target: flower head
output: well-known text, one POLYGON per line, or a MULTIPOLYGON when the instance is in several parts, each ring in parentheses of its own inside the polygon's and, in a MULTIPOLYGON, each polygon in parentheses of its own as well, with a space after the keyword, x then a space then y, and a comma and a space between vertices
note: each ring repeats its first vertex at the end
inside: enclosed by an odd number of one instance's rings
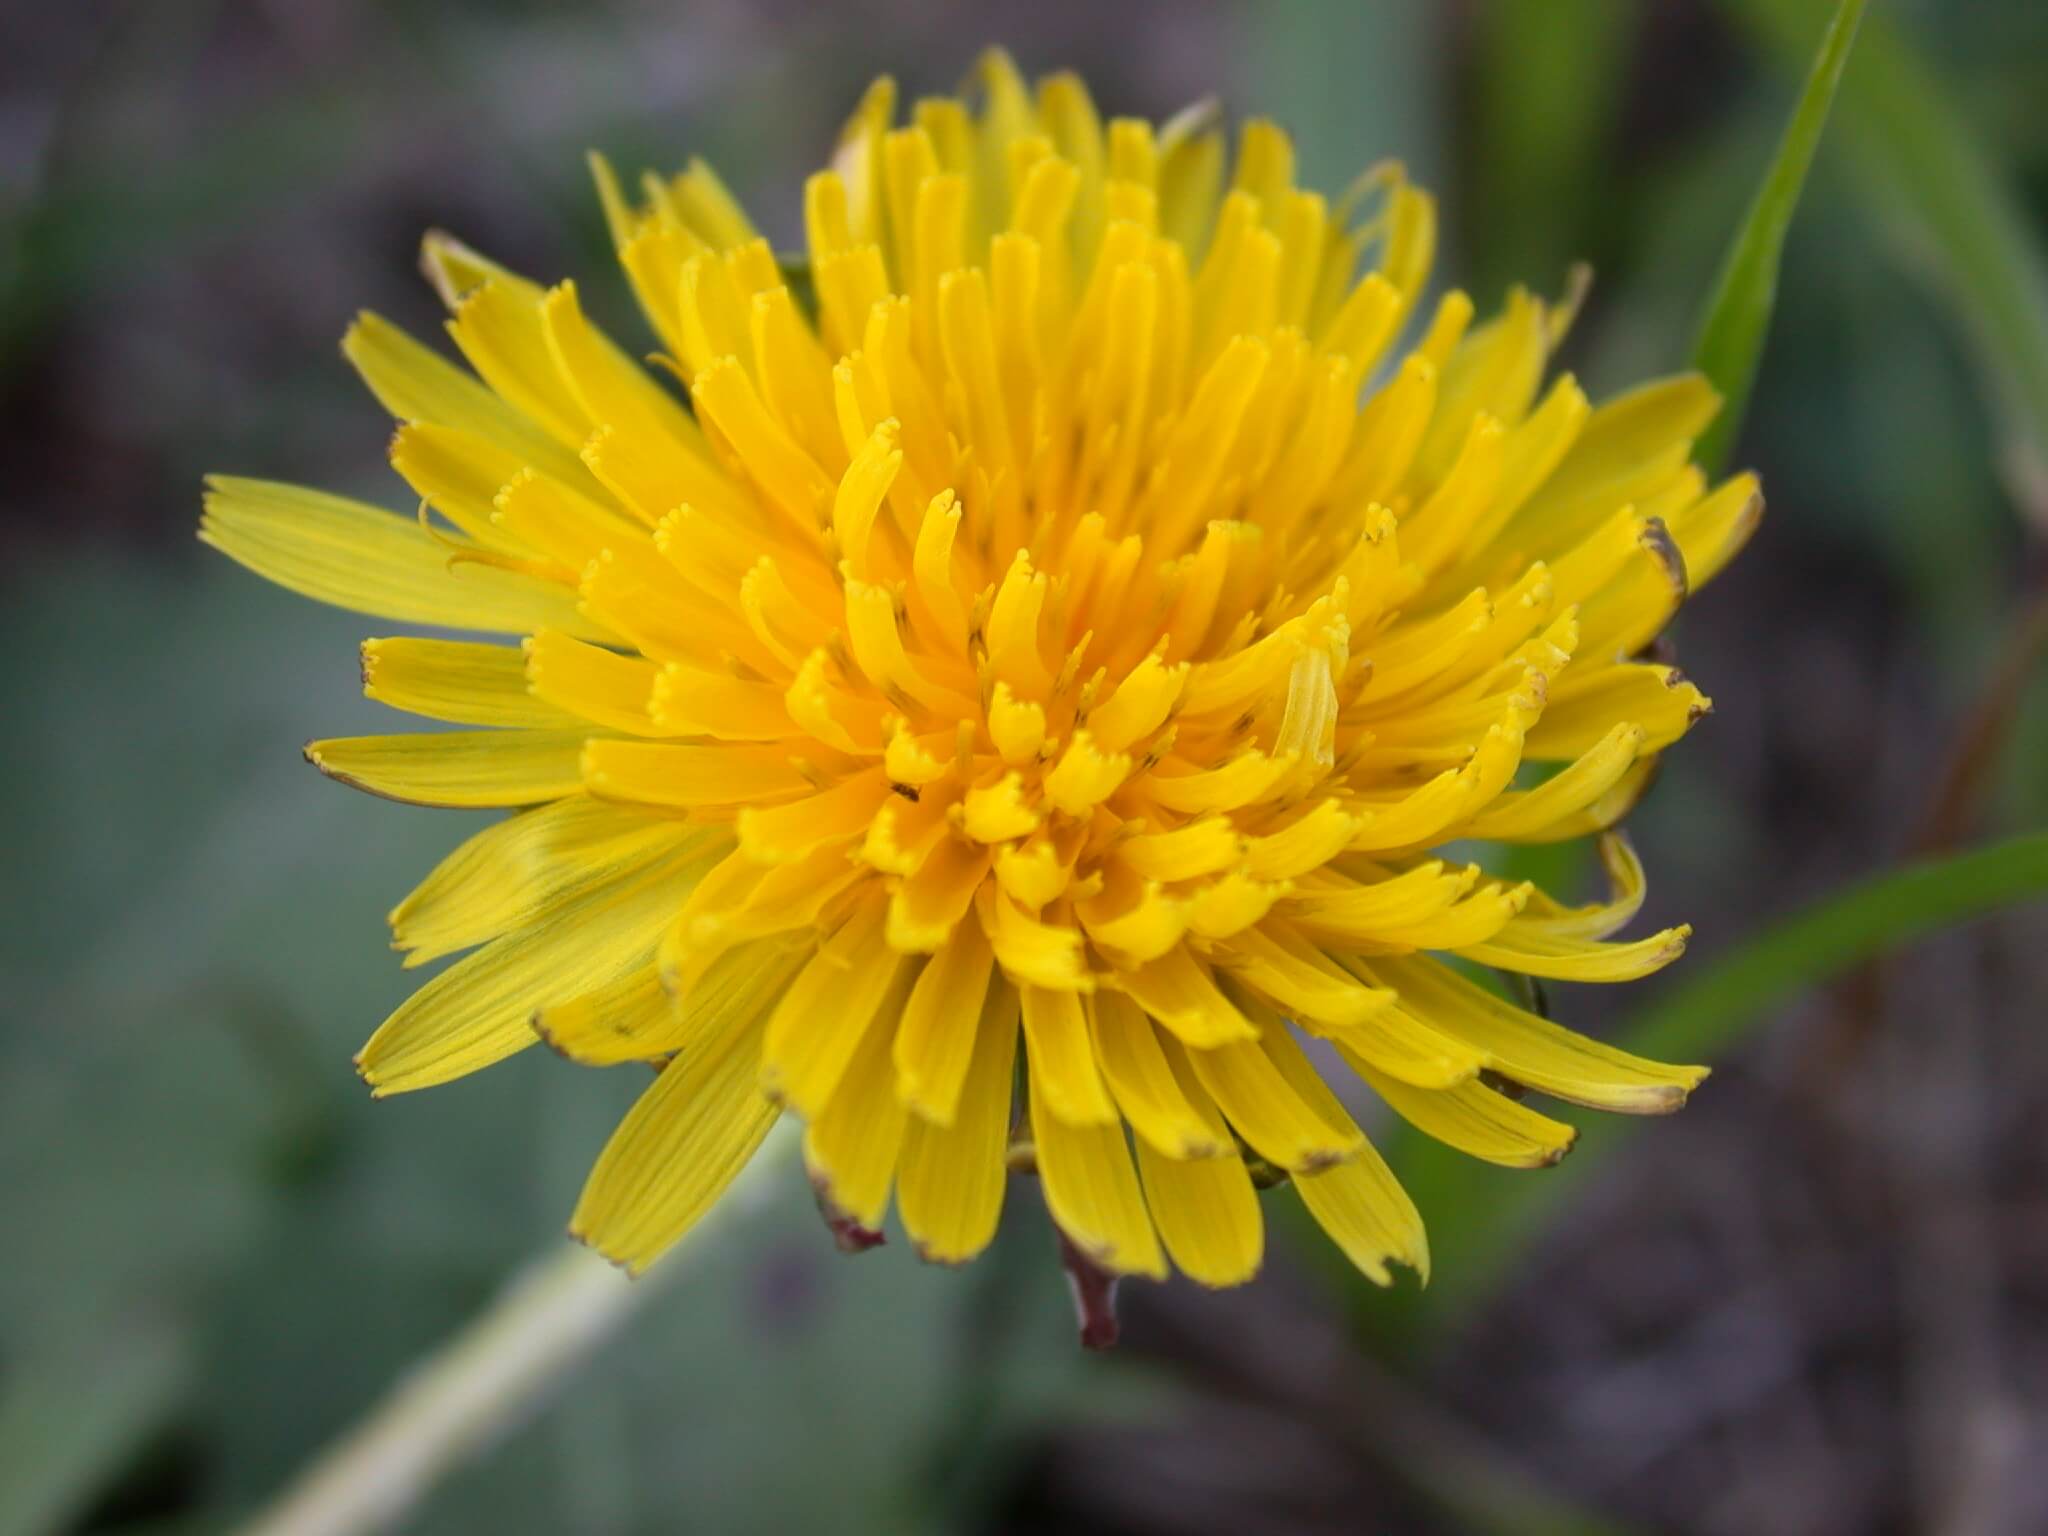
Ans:
POLYGON ((518 809, 463 842, 390 917, 409 966, 468 950, 375 1031, 359 1067, 380 1095, 446 1082, 542 1040, 576 1062, 660 1067, 592 1172, 572 1229, 630 1268, 648 1265, 715 1201, 779 1115, 793 1110, 826 1208, 857 1242, 891 1201, 927 1258, 966 1261, 995 1231, 1009 1162, 1028 1150, 1061 1233, 1103 1270, 1235 1284, 1258 1269, 1263 1233, 1254 1171, 1284 1170, 1315 1218, 1366 1274, 1428 1265, 1422 1220, 1344 1105, 1359 1080, 1416 1127, 1476 1156, 1519 1167, 1554 1162, 1574 1131, 1496 1085, 1623 1113, 1672 1110, 1703 1076, 1589 1041, 1507 1001, 1440 956, 1538 977, 1620 982, 1673 960, 1687 930, 1612 941, 1642 902, 1642 870, 1613 827, 1708 700, 1670 667, 1639 659, 1684 597, 1737 551, 1761 505, 1750 477, 1710 489, 1688 454, 1717 400, 1696 376, 1657 382, 1598 406, 1545 368, 1571 314, 1519 291, 1484 325, 1455 291, 1418 315, 1436 230, 1431 199, 1383 166, 1336 203, 1294 186, 1291 144, 1270 122, 1246 123, 1231 165, 1209 113, 1105 123, 1073 76, 1026 85, 999 54, 979 69, 979 106, 923 100, 898 127, 891 83, 871 88, 804 200, 808 258, 779 258, 708 166, 646 180, 636 201, 596 162, 610 233, 662 350, 646 368, 589 322, 573 283, 543 288, 438 235, 424 255, 468 370, 365 315, 344 350, 399 425, 390 459, 423 503, 418 521, 302 489, 216 479, 201 535, 241 563, 311 596, 405 623, 520 636, 516 644, 401 637, 364 643, 366 693, 458 729, 314 742, 307 755, 331 776, 406 802, 518 809), (1599 836, 1613 898, 1577 908, 1433 849, 1599 836))

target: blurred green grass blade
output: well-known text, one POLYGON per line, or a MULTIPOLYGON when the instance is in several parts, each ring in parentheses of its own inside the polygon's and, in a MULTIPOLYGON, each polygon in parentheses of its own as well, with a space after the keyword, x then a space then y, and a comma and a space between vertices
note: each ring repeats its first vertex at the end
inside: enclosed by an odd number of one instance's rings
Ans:
MULTIPOLYGON (((1900 244, 1910 269, 1927 277, 1959 322, 2003 420, 2009 468, 2048 477, 2048 260, 2008 168, 1972 128, 1944 85, 1900 32, 1881 17, 1871 19, 1842 88, 1841 138, 1884 232, 1900 244)), ((1722 0, 1730 14, 1760 45, 1784 55, 1794 51, 1822 0, 1722 0)))
MULTIPOLYGON (((2048 894, 2048 832, 1909 866, 1862 882, 1786 920, 1690 977, 1619 1036, 1615 1044, 1661 1060, 1714 1062, 1766 1017, 1769 1006, 1914 938, 2048 894)), ((1611 1154, 1645 1123, 1627 1118, 1586 1116, 1575 1153, 1555 1168, 1532 1174, 1492 1168, 1418 1135, 1408 1134, 1396 1154, 1396 1167, 1428 1222, 1436 1282, 1419 1308, 1429 1326, 1440 1328, 1487 1294, 1546 1215, 1611 1163, 1611 1154)))
POLYGON ((169 1324, 130 1323, 111 1326, 90 1340, 59 1333, 28 1354, 10 1359, 0 1380, 0 1536, 32 1536, 67 1529, 174 1409, 189 1380, 192 1361, 182 1338, 169 1324))
POLYGON ((1710 475, 1722 468, 1745 409, 1770 324, 1784 242, 1862 16, 1865 0, 1839 0, 1771 167, 1727 253, 1703 315, 1693 357, 1694 364, 1711 379, 1724 398, 1723 411, 1701 441, 1698 458, 1710 475))
POLYGON ((1472 121, 1471 189, 1462 215, 1468 231, 1464 255, 1473 268, 1475 296, 1489 303, 1516 280, 1544 289, 1561 282, 1572 260, 1598 260, 1600 196, 1612 179, 1612 132, 1629 75, 1628 58, 1644 14, 1631 0, 1498 0, 1473 10, 1475 91, 1472 121))

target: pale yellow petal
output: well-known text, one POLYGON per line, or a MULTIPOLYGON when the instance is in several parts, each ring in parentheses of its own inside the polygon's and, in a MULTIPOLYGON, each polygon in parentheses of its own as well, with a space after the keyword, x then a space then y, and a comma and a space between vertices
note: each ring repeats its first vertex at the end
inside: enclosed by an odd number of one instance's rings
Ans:
POLYGON ((998 985, 973 1035, 972 1057, 949 1125, 942 1126, 913 1113, 906 1131, 900 1161, 898 1199, 905 1228, 921 1257, 939 1263, 962 1263, 978 1254, 994 1236, 1007 1182, 1006 1155, 1012 1119, 1018 1001, 1014 988, 998 985))
POLYGON ((1113 1273, 1166 1278, 1165 1258, 1147 1210, 1121 1123, 1077 1124, 1049 1110, 1035 1065, 1028 1072, 1031 1122, 1036 1162, 1049 1211, 1063 1232, 1091 1260, 1113 1273))
POLYGON ((655 861, 622 879, 604 884, 557 904, 543 920, 494 940, 434 977, 394 1012, 365 1044, 356 1061, 361 1074, 379 1096, 433 1086, 487 1066, 536 1042, 530 1022, 537 1011, 588 992, 648 963, 657 939, 691 885, 691 857, 686 851, 655 861))
POLYGON ((642 1271, 685 1234, 720 1197, 759 1147, 781 1112, 758 1088, 755 1054, 758 1033, 750 1031, 721 1048, 689 1053, 673 1061, 641 1096, 607 1144, 587 1182, 570 1221, 570 1233, 635 1274, 642 1271))
POLYGON ((1171 1159, 1215 1156, 1231 1145, 1228 1132, 1198 1086, 1192 1095, 1180 1079, 1153 1024, 1128 997, 1104 989, 1089 999, 1089 1011, 1098 1065, 1115 1098, 1118 1108, 1142 1141, 1150 1142, 1171 1159))
POLYGON ((1257 1193, 1240 1157, 1235 1154, 1195 1159, 1174 1159, 1141 1138, 1136 1147, 1145 1197, 1160 1238, 1175 1266, 1195 1282, 1212 1288, 1240 1285, 1256 1275, 1264 1254, 1264 1229, 1257 1193))
POLYGON ((977 924, 965 924, 924 966, 912 988, 894 1043, 897 1094, 908 1106, 937 1127, 953 1124, 979 1041, 992 1026, 984 1017, 984 1010, 1002 1000, 1014 1008, 1015 991, 1005 985, 990 991, 994 955, 977 924))
POLYGON ((307 744, 305 758, 330 777, 380 796, 413 804, 469 808, 527 806, 580 794, 583 782, 582 755, 589 738, 588 730, 508 730, 435 732, 328 739, 307 744))
POLYGON ((1076 1125, 1116 1125, 1117 1115, 1101 1076, 1080 995, 1074 992, 1026 985, 1021 988, 1022 1016, 1031 1072, 1036 1085, 1035 1102, 1041 1100, 1051 1114, 1076 1125))
POLYGON ((509 817, 476 833, 445 858, 389 915, 394 947, 408 952, 407 966, 423 963, 542 919, 560 902, 671 853, 694 849, 699 864, 709 867, 727 842, 718 832, 576 796, 509 817))
POLYGON ((1346 1162, 1314 1172, 1297 1174, 1291 1182, 1315 1221, 1361 1272, 1381 1286, 1393 1283, 1389 1264, 1398 1262, 1416 1270, 1425 1284, 1430 1271, 1426 1236, 1420 1214, 1380 1155, 1368 1143, 1346 1162))
POLYGON ((813 1121, 821 1115, 839 1087, 860 1044, 871 1028, 894 1027, 898 1016, 879 1017, 906 970, 905 959, 881 943, 882 903, 872 899, 859 904, 844 924, 815 953, 780 998, 769 1021, 762 1052, 761 1075, 763 1090, 813 1121))
POLYGON ((1253 1042, 1188 1052, 1197 1077, 1239 1135, 1266 1159, 1281 1167, 1303 1172, 1326 1167, 1356 1155, 1364 1140, 1348 1119, 1337 1125, 1317 1112, 1275 1064, 1261 1043, 1253 1042))
POLYGON ((1346 1052, 1351 1065, 1395 1111, 1421 1131, 1469 1155, 1509 1167, 1538 1168, 1553 1165, 1569 1151, 1577 1134, 1576 1128, 1543 1115, 1475 1079, 1443 1090, 1421 1089, 1383 1074, 1346 1052))
POLYGON ((559 729, 576 726, 578 717, 533 695, 527 683, 525 654, 519 647, 450 640, 400 637, 364 640, 360 650, 365 696, 394 708, 445 722, 481 726, 559 729))
POLYGON ((899 972, 893 991, 881 1004, 875 1026, 866 1030, 826 1108, 807 1127, 803 1147, 806 1166, 821 1203, 830 1212, 873 1232, 881 1228, 909 1115, 893 1089, 892 1043, 907 986, 907 972, 899 972))
POLYGON ((551 625, 572 633, 601 636, 605 633, 577 613, 574 591, 526 572, 489 563, 469 541, 431 532, 417 521, 358 502, 272 482, 216 476, 209 479, 199 538, 263 577, 309 598, 382 618, 454 629, 525 633, 551 625))
POLYGON ((1675 1110, 1708 1074, 1705 1067, 1667 1065, 1641 1058, 1563 1028, 1505 1001, 1433 960, 1419 957, 1367 961, 1370 971, 1401 994, 1404 1005, 1442 1029, 1487 1052, 1502 1075, 1567 1101, 1624 1113, 1660 1114, 1675 1110))
POLYGON ((535 1031, 556 1052, 583 1065, 598 1066, 652 1059, 722 1043, 737 1030, 759 1021, 786 989, 808 956, 807 948, 778 937, 740 945, 723 954, 680 996, 669 988, 655 965, 590 992, 540 1009, 533 1020, 535 1031))

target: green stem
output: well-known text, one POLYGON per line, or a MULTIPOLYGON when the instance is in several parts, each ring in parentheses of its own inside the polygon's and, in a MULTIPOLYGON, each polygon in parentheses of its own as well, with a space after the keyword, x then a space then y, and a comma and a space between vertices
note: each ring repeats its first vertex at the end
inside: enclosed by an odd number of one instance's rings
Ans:
POLYGON ((1713 381, 1724 397, 1724 410, 1700 442, 1696 458, 1711 474, 1722 468, 1746 407, 1770 323, 1784 243, 1864 9, 1864 0, 1840 0, 1774 160, 1727 254, 1708 303, 1694 351, 1694 364, 1713 381))
MULTIPOLYGON (((428 1495, 447 1472, 487 1450, 524 1424, 643 1308, 691 1270, 686 1254, 674 1254, 636 1282, 581 1247, 566 1246, 531 1261, 515 1274, 485 1312, 410 1369, 362 1421, 314 1459, 273 1502, 244 1526, 240 1536, 351 1536, 390 1529, 428 1495)), ((701 1250, 717 1230, 731 1225, 797 1143, 786 1121, 690 1238, 690 1251, 701 1250)))

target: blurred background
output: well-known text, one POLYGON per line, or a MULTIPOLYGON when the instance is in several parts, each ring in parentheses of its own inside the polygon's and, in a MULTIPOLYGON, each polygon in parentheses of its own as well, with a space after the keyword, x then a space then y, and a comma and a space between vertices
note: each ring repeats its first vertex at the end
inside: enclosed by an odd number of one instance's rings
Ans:
MULTIPOLYGON (((337 339, 360 306, 432 335, 439 307, 414 270, 418 235, 440 225, 536 277, 577 274, 600 317, 637 337, 582 164, 588 146, 632 167, 709 157, 783 247, 797 244, 800 186, 871 74, 950 91, 987 41, 1007 43, 1028 73, 1077 67, 1106 111, 1162 116, 1206 93, 1293 130, 1309 181, 1330 190, 1392 153, 1444 198, 1444 273, 1489 308, 1515 279, 1554 293, 1580 257, 1598 277, 1565 359, 1596 395, 1684 363, 1703 296, 1788 115, 1828 9, 1808 0, 1377 0, 1376 4, 898 3, 91 0, 0 15, 0 719, 0 972, 0 1533, 229 1530, 559 1234, 587 1166, 640 1077, 573 1070, 541 1051, 432 1094, 372 1105, 347 1057, 409 985, 383 942, 382 914, 472 823, 350 794, 300 762, 303 739, 383 728, 357 687, 359 620, 271 589, 194 542, 202 472, 285 477, 406 505, 382 457, 389 424, 339 359, 337 339)), ((1433 1289, 1374 1292, 1283 1221, 1261 1282, 1237 1293, 1127 1286, 1123 1348, 1084 1356, 1033 1190, 1019 1186, 998 1247, 964 1274, 921 1268, 900 1241, 854 1261, 832 1251, 793 1172, 507 1443, 454 1472, 409 1519, 411 1530, 985 1532, 2042 1532, 2048 1525, 2048 934, 2039 905, 1957 929, 1794 997, 1693 1009, 1718 1075, 1683 1116, 1598 1142, 1545 1175, 1459 1167, 1389 1138, 1439 1241, 1433 1289)), ((2034 0, 1880 0, 1865 30, 1787 248, 1775 327, 1737 458, 1762 470, 1772 509, 1747 556, 1680 619, 1677 652, 1717 703, 1631 825, 1653 876, 1651 919, 1697 925, 1678 970, 1629 989, 1558 988, 1559 1015, 1616 1038, 1779 919, 1910 856, 2048 826, 2048 693, 2041 676, 2048 455, 2048 9, 2034 0)), ((1568 850, 1542 873, 1590 891, 1593 874, 1568 850)))

